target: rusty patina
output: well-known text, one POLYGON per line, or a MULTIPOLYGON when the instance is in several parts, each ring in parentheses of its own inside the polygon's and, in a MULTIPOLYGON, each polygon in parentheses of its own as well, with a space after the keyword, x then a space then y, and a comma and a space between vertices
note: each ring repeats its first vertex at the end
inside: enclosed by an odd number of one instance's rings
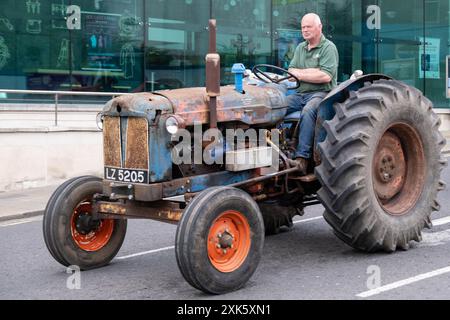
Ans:
POLYGON ((120 148, 121 141, 120 140, 120 117, 108 117, 104 119, 103 130, 104 160, 105 166, 120 167, 122 162, 122 158, 120 148))
MULTIPOLYGON (((209 98, 205 89, 200 87, 161 91, 157 94, 147 93, 124 95, 114 99, 105 106, 103 112, 104 116, 135 116, 146 117, 150 122, 151 126, 154 122, 157 114, 175 114, 184 119, 186 127, 196 124, 208 124, 210 120, 209 113, 209 98)), ((283 91, 277 89, 275 84, 262 87, 244 85, 245 94, 234 91, 234 86, 225 86, 221 88, 221 94, 217 99, 217 119, 218 123, 239 122, 250 125, 261 124, 272 125, 282 120, 286 114, 287 108, 286 98, 283 91)))
POLYGON ((382 136, 379 141, 373 158, 372 171, 372 177, 374 190, 378 200, 383 210, 392 215, 402 215, 408 213, 410 208, 414 207, 422 192, 426 175, 426 160, 422 141, 419 135, 412 125, 407 123, 397 123, 390 126, 382 136))
POLYGON ((137 202, 117 202, 97 201, 93 206, 93 213, 102 216, 106 215, 112 217, 116 216, 128 217, 151 219, 167 222, 177 223, 181 219, 182 211, 184 211, 174 204, 168 204, 167 202, 159 203, 154 203, 150 206, 137 202))
POLYGON ((149 167, 148 132, 148 124, 146 119, 142 118, 130 117, 128 120, 126 139, 126 145, 125 168, 143 169, 147 169, 149 167))

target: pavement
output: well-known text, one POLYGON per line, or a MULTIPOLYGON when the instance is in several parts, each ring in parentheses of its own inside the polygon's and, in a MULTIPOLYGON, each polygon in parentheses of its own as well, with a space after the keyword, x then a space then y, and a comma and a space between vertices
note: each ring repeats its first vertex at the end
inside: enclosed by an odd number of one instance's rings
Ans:
MULTIPOLYGON (((48 200, 58 185, 53 185, 44 187, 25 189, 26 190, 16 191, 0 192, 0 221, 14 220, 42 215, 48 200)), ((447 143, 443 150, 443 154, 450 154, 450 131, 444 131, 443 134, 447 139, 447 143)))
POLYGON ((36 188, 32 188, 19 191, 12 191, 0 193, 0 221, 12 220, 16 219, 27 218, 39 215, 42 215, 46 205, 51 195, 56 189, 57 185, 52 186, 48 186, 36 188))

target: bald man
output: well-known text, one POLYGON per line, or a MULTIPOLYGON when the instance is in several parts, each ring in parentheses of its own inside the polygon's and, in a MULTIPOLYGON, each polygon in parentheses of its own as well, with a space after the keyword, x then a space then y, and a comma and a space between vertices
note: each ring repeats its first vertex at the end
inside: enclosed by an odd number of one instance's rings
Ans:
POLYGON ((291 164, 297 166, 299 170, 302 174, 306 174, 309 160, 312 156, 313 144, 315 128, 319 104, 328 93, 336 86, 337 80, 337 73, 339 57, 336 46, 323 36, 321 19, 317 14, 309 13, 302 18, 301 24, 302 34, 305 41, 298 45, 289 67, 289 71, 296 76, 301 83, 297 93, 288 97, 288 114, 301 110, 301 118, 298 142, 295 155, 296 159, 291 164))

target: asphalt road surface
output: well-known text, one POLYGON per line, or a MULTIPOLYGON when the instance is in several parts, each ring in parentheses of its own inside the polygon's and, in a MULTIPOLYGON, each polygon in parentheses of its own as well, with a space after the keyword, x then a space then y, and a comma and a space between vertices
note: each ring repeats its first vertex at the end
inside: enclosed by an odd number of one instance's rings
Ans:
MULTIPOLYGON (((358 252, 347 246, 336 237, 322 217, 323 208, 319 205, 307 209, 305 216, 296 218, 295 228, 291 231, 266 238, 263 258, 257 270, 245 287, 238 291, 220 296, 207 295, 191 287, 183 278, 177 266, 174 249, 176 226, 148 220, 129 220, 128 232, 123 246, 116 258, 107 267, 81 273, 77 280, 51 257, 45 246, 42 234, 42 217, 4 222, 0 223, 0 299, 221 299, 379 299, 450 299, 450 186, 438 196, 442 209, 431 217, 435 225, 432 230, 424 230, 422 243, 414 243, 408 251, 399 251, 393 254, 380 253, 368 254, 358 252)), ((450 185, 450 168, 445 168, 442 179, 450 185)))

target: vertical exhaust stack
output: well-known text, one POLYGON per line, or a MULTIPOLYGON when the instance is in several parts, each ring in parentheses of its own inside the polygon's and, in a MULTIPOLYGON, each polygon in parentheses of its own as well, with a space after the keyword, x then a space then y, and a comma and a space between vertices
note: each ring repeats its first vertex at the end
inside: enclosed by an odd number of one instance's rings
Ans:
POLYGON ((209 109, 210 113, 210 128, 217 128, 217 97, 220 96, 220 57, 216 50, 216 20, 212 19, 209 22, 209 52, 206 56, 206 90, 208 98, 209 109))

